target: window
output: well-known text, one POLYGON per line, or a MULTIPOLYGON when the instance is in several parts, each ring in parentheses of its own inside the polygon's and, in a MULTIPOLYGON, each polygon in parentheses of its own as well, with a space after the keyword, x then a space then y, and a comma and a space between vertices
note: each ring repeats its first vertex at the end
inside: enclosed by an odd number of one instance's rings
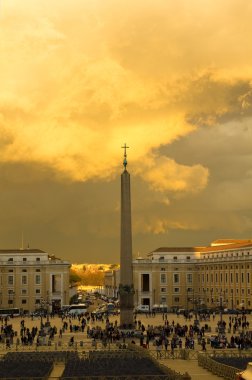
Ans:
POLYGON ((13 258, 9 258, 8 261, 9 262, 13 262, 13 258))
POLYGON ((247 289, 247 294, 250 295, 250 289, 247 289))
POLYGON ((181 292, 180 291, 180 288, 176 288, 178 287, 174 288, 174 292, 177 293, 181 292))
POLYGON ((22 275, 22 285, 27 285, 27 276, 26 275, 22 275))
POLYGON ((160 302, 162 304, 166 304, 166 297, 162 296, 160 302))
POLYGON ((8 270, 8 272, 13 273, 13 269, 9 269, 11 270, 8 270))
POLYGON ((22 304, 26 304, 27 302, 27 300, 26 299, 22 299, 22 304))
POLYGON ((247 272, 247 283, 250 283, 250 274, 251 273, 247 272))
POLYGON ((204 274, 202 274, 202 283, 204 283, 204 274))
POLYGON ((8 275, 8 285, 13 285, 14 283, 14 276, 12 275, 8 275))
POLYGON ((166 274, 164 274, 162 273, 160 277, 160 280, 161 284, 166 284, 167 280, 166 274))
POLYGON ((26 269, 22 269, 22 272, 27 272, 27 270, 26 269))
POLYGON ((37 262, 41 260, 40 259, 38 256, 36 259, 37 262))
POLYGON ((233 273, 230 273, 230 282, 233 283, 233 273))
POLYGON ((241 281, 243 284, 244 280, 244 273, 242 271, 241 276, 241 281))
MULTIPOLYGON (((147 292, 149 291, 149 274, 142 274, 141 277, 141 287, 142 291, 147 292)), ((54 288, 53 291, 55 291, 54 288)), ((53 278, 55 279, 54 276, 53 278)))
POLYGON ((162 287, 161 289, 161 293, 166 293, 167 289, 166 287, 162 287))
POLYGON ((173 282, 175 283, 179 283, 179 274, 177 273, 175 273, 173 277, 173 282))
POLYGON ((192 284, 193 280, 193 278, 192 273, 187 273, 187 278, 186 276, 187 282, 187 284, 192 284))
POLYGON ((40 275, 36 275, 35 277, 35 281, 36 285, 40 285, 41 283, 41 279, 40 275))
POLYGON ((36 289, 36 294, 40 294, 40 289, 36 289))
POLYGON ((36 299, 35 302, 35 304, 40 304, 40 299, 36 299))
POLYGON ((180 299, 179 297, 174 297, 174 302, 178 303, 180 299))
POLYGON ((27 260, 27 258, 23 258, 23 262, 26 262, 27 260))
POLYGON ((160 256, 159 259, 159 261, 164 261, 164 256, 160 256))
POLYGON ((177 260, 177 256, 175 256, 174 255, 173 260, 177 260))
POLYGON ((161 267, 161 271, 165 271, 166 269, 163 267, 161 267))
POLYGON ((189 259, 192 257, 188 256, 186 258, 187 260, 191 260, 189 259))
POLYGON ((36 272, 40 272, 40 269, 36 269, 36 272))
POLYGON ((27 293, 27 289, 21 289, 21 293, 22 295, 26 295, 27 293))
POLYGON ((239 278, 238 273, 234 274, 236 275, 236 283, 240 282, 239 281, 239 278))

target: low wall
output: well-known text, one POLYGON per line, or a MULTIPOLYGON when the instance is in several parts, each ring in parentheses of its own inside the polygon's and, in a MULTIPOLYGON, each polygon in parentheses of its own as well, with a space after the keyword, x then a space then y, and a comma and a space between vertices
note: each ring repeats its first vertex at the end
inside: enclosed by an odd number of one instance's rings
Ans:
POLYGON ((236 358, 252 357, 252 350, 245 350, 247 351, 239 350, 223 350, 225 351, 219 350, 221 351, 216 351, 209 353, 198 353, 198 365, 208 370, 214 374, 224 378, 228 380, 235 380, 237 376, 237 373, 241 372, 241 370, 231 366, 221 363, 220 363, 214 359, 219 357, 236 358))

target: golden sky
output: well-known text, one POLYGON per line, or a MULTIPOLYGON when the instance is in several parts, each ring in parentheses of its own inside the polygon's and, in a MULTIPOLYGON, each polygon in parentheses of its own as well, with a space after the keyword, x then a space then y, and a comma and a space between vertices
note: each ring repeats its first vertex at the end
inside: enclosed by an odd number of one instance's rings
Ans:
POLYGON ((120 147, 126 142, 130 147, 128 153, 129 169, 132 179, 133 253, 143 254, 163 245, 202 245, 218 238, 251 238, 252 216, 250 193, 252 172, 251 168, 252 52, 252 4, 250 0, 151 0, 36 0, 1 0, 0 5, 0 166, 1 248, 14 248, 20 245, 22 230, 30 246, 43 249, 72 261, 95 262, 119 262, 120 175, 122 170, 123 151, 120 147))

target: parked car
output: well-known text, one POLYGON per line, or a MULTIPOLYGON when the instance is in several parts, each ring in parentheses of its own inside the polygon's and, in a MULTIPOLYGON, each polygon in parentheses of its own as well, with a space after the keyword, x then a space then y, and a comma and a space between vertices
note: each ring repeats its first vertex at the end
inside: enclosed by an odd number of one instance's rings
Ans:
POLYGON ((135 309, 136 312, 141 313, 145 313, 150 311, 150 309, 149 305, 138 305, 135 309))

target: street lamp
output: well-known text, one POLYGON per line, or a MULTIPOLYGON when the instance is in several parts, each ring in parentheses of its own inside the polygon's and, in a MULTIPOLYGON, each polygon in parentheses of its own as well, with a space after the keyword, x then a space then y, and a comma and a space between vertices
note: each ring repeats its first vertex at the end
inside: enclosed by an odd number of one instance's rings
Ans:
POLYGON ((10 309, 12 307, 10 306, 11 304, 13 308, 14 306, 14 300, 15 292, 13 290, 9 290, 8 295, 8 305, 10 309))
POLYGON ((186 305, 187 315, 188 313, 188 293, 190 288, 187 288, 186 295, 186 305))
POLYGON ((233 293, 233 289, 231 289, 231 296, 232 294, 231 305, 233 311, 234 305, 233 293))
POLYGON ((203 298, 204 306, 206 308, 207 307, 206 298, 206 289, 203 289, 203 296, 204 294, 203 298))
POLYGON ((222 313, 223 315, 222 311, 223 303, 222 292, 222 288, 220 291, 220 321, 222 325, 223 318, 222 313))
POLYGON ((49 301, 43 298, 41 298, 40 301, 40 310, 41 326, 41 330, 43 326, 43 314, 46 307, 47 326, 48 325, 50 324, 49 319, 49 311, 48 306, 50 305, 49 301))
POLYGON ((213 289, 212 287, 210 291, 211 297, 211 304, 213 308, 214 299, 213 298, 213 289))

